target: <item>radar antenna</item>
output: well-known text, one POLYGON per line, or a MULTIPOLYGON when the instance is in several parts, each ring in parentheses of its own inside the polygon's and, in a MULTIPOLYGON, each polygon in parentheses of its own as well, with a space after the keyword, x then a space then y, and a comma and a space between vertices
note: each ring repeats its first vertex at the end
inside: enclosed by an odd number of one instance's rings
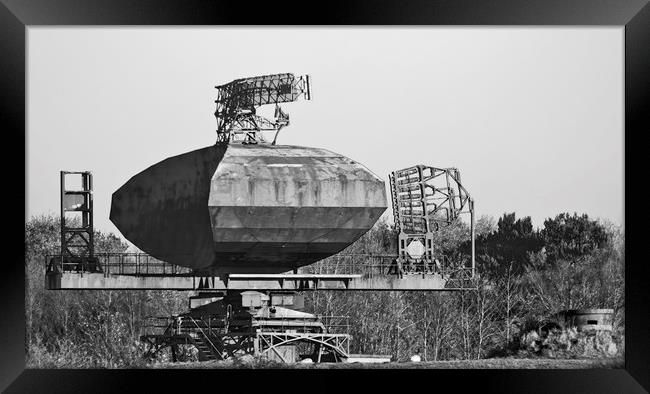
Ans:
POLYGON ((280 103, 297 101, 300 97, 306 100, 311 100, 310 75, 296 76, 290 73, 284 73, 238 79, 226 84, 215 87, 218 91, 217 105, 215 113, 217 121, 217 143, 241 142, 245 144, 268 143, 262 132, 274 131, 275 134, 271 144, 275 144, 280 130, 284 127, 289 125, 289 115, 281 110, 280 103), (275 104, 275 112, 272 120, 256 114, 256 108, 268 104, 275 104))
MULTIPOLYGON (((452 279, 470 279, 474 277, 475 263, 475 242, 474 201, 461 182, 460 171, 455 168, 438 168, 422 165, 417 165, 391 173, 389 177, 390 181, 395 222, 398 233, 398 254, 400 258, 408 262, 416 260, 421 260, 427 262, 438 260, 442 266, 448 265, 443 255, 434 249, 434 233, 454 223, 461 214, 470 213, 471 267, 460 266, 452 279), (417 252, 417 245, 423 250, 423 254, 419 256, 411 256, 410 248, 417 252)), ((444 270, 451 267, 440 267, 444 270)))

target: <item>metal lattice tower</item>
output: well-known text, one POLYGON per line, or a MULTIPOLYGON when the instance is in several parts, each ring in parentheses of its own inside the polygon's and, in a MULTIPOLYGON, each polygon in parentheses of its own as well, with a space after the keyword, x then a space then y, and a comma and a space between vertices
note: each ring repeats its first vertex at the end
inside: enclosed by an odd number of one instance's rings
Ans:
POLYGON ((279 131, 289 124, 289 115, 282 111, 279 105, 281 103, 297 101, 300 97, 306 100, 311 100, 310 75, 296 76, 290 73, 285 73, 238 79, 226 84, 216 87, 218 94, 215 116, 217 120, 217 143, 241 142, 246 143, 264 143, 269 142, 263 137, 262 131, 274 131, 275 135, 271 143, 275 144, 279 131), (268 104, 275 104, 275 118, 271 120, 256 114, 257 107, 268 104))
POLYGON ((77 258, 92 258, 94 254, 93 213, 92 182, 92 176, 91 172, 78 172, 60 171, 61 193, 61 255, 64 259, 77 258), (78 174, 81 178, 81 189, 75 190, 66 189, 66 176, 78 174), (68 213, 79 213, 78 221, 70 223, 65 215, 68 213))

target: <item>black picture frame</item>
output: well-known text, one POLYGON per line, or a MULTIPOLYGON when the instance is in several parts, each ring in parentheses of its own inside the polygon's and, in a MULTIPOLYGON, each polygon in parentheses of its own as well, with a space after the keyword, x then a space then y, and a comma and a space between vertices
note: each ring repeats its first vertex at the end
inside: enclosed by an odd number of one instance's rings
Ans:
MULTIPOLYGON (((509 392, 601 392, 634 393, 650 391, 650 331, 648 321, 650 300, 647 286, 648 266, 645 258, 635 259, 643 232, 636 231, 644 217, 640 191, 636 191, 635 160, 647 157, 640 139, 650 130, 650 59, 650 7, 647 0, 621 1, 560 0, 544 1, 519 0, 467 1, 435 0, 363 2, 359 1, 308 3, 244 2, 151 0, 147 1, 0 0, 0 103, 6 162, 3 167, 17 177, 18 158, 9 159, 8 151, 19 152, 7 137, 11 136, 25 144, 26 129, 25 114, 26 35, 28 26, 47 25, 301 25, 307 23, 321 25, 556 25, 591 26, 604 25, 625 27, 625 159, 626 305, 625 369, 579 370, 344 370, 289 370, 291 379, 300 381, 293 389, 323 389, 337 392, 344 381, 360 383, 365 391, 378 387, 388 387, 389 381, 412 388, 420 387, 428 391, 447 385, 454 390, 472 388, 482 391, 509 392)), ((6 256, 2 272, 2 303, 0 343, 0 388, 10 392, 104 392, 123 391, 136 382, 144 383, 150 392, 178 387, 197 390, 200 385, 230 392, 237 391, 267 390, 288 388, 287 377, 279 378, 274 370, 255 371, 252 379, 244 371, 200 370, 25 370, 24 266, 21 259, 6 256)), ((18 254, 18 242, 12 242, 10 233, 6 239, 5 250, 18 254)), ((11 183, 11 195, 18 200, 20 180, 11 183)), ((8 225, 9 233, 18 232, 8 225)))

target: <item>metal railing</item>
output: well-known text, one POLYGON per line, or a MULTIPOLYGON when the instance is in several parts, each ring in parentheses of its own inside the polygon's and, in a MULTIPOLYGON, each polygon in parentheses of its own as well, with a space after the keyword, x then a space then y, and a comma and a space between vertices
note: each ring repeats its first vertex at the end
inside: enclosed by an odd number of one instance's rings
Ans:
POLYGON ((326 329, 327 333, 336 334, 349 334, 350 329, 349 316, 338 316, 334 315, 322 316, 318 315, 319 318, 323 323, 326 329))
POLYGON ((70 272, 85 273, 100 272, 106 275, 112 274, 142 276, 190 276, 194 274, 193 270, 189 268, 183 267, 159 260, 145 253, 99 253, 94 255, 94 258, 81 258, 65 256, 54 254, 49 254, 45 256, 46 272, 70 272))
POLYGON ((155 316, 146 318, 141 330, 141 335, 179 335, 196 333, 198 329, 205 330, 210 334, 215 334, 222 333, 227 327, 227 323, 222 315, 206 315, 201 317, 183 316, 155 316))
POLYGON ((275 331, 280 332, 309 333, 347 334, 348 334, 350 325, 348 316, 323 315, 315 315, 311 317, 258 317, 253 319, 254 326, 265 332, 275 331))
POLYGON ((140 330, 140 335, 143 336, 158 335, 175 334, 172 329, 175 318, 172 316, 150 316, 145 318, 140 330))
POLYGON ((473 269, 470 267, 460 267, 452 271, 448 272, 447 281, 445 285, 445 289, 472 289, 476 288, 476 284, 473 269))
POLYGON ((252 326, 254 330, 258 330, 266 332, 283 332, 306 333, 322 332, 325 331, 324 324, 315 317, 297 318, 260 316, 252 319, 252 326))
MULTIPOLYGON (((65 256, 58 254, 49 254, 45 256, 46 272, 102 273, 106 275, 112 274, 138 276, 200 276, 206 273, 196 272, 190 268, 178 266, 155 258, 145 253, 100 253, 91 258, 84 258, 65 256)), ((360 274, 365 278, 369 278, 400 274, 399 268, 396 262, 398 255, 378 254, 339 254, 300 268, 298 272, 302 274, 360 274)), ((402 275, 417 274, 441 274, 445 276, 456 277, 458 272, 469 272, 471 277, 471 266, 463 262, 453 262, 445 255, 439 255, 436 262, 414 259, 402 264, 401 271, 402 275)))
MULTIPOLYGON (((198 333, 212 335, 225 334, 228 330, 228 320, 222 315, 205 315, 196 317, 186 316, 158 316, 146 318, 141 330, 141 335, 190 335, 198 333)), ((308 333, 321 331, 333 334, 349 334, 349 317, 329 315, 325 316, 316 315, 312 317, 297 318, 264 316, 252 318, 253 327, 261 328, 266 331, 270 329, 277 331, 293 331, 299 333, 308 333), (272 325, 267 323, 272 320, 272 325)))
MULTIPOLYGON (((212 355, 219 355, 223 359, 222 353, 220 350, 211 339, 211 337, 213 334, 210 328, 207 335, 199 323, 193 318, 188 316, 184 318, 189 320, 195 325, 196 329, 195 334, 209 345, 212 355)), ((198 320, 203 323, 202 319, 198 320)))
MULTIPOLYGON (((396 261, 397 255, 340 254, 320 261, 308 266, 303 267, 299 269, 299 273, 322 274, 360 274, 367 278, 390 275, 399 275, 399 267, 396 261)), ((447 255, 437 255, 437 261, 427 261, 423 259, 415 259, 402 263, 402 275, 417 274, 440 274, 444 276, 455 276, 457 272, 466 270, 471 273, 471 266, 465 262, 453 262, 447 255)))

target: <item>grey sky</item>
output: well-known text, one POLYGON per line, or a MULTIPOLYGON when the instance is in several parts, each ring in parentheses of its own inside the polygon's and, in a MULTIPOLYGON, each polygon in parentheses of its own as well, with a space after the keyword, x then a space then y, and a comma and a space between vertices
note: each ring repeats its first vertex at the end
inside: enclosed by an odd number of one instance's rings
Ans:
POLYGON ((174 28, 28 28, 27 215, 58 212, 59 170, 91 170, 94 174, 95 225, 100 230, 118 232, 108 219, 112 192, 138 172, 170 156, 211 145, 215 142, 214 86, 242 77, 285 72, 312 75, 313 100, 286 104, 283 109, 291 115, 291 125, 281 131, 278 143, 326 148, 359 161, 387 182, 389 171, 417 164, 459 168, 465 185, 476 200, 477 213, 498 216, 507 211, 532 216, 535 226, 559 212, 574 211, 623 223, 623 27, 574 28, 174 28))

